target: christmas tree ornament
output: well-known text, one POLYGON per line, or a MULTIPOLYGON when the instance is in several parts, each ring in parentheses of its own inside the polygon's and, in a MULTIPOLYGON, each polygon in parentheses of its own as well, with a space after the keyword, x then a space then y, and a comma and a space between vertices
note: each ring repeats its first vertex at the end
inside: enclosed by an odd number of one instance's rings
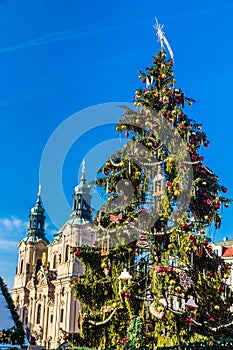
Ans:
POLYGON ((125 280, 128 284, 129 285, 132 278, 132 277, 128 272, 126 268, 125 267, 118 278, 119 282, 119 295, 122 291, 122 284, 125 280))

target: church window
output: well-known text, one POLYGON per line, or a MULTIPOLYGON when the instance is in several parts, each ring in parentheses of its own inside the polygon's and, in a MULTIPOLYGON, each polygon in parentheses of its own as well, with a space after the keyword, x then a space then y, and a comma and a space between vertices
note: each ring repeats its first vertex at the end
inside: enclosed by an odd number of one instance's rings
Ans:
POLYGON ((39 324, 40 324, 41 320, 41 304, 39 304, 37 308, 37 314, 36 323, 39 324))
POLYGON ((60 322, 63 323, 64 319, 64 309, 61 309, 60 322))
POLYGON ((69 259, 69 247, 67 244, 65 251, 65 261, 66 263, 69 259))
POLYGON ((61 291, 61 295, 64 296, 65 291, 65 287, 63 287, 61 291))
POLYGON ((36 228, 37 223, 36 220, 33 220, 33 224, 32 227, 35 228, 36 228))
POLYGON ((22 258, 20 266, 20 274, 24 273, 23 272, 23 267, 24 261, 22 258))
POLYGON ((50 319, 50 323, 53 323, 53 314, 51 314, 50 319))
POLYGON ((56 253, 53 257, 53 269, 56 269, 56 259, 57 261, 56 253))
POLYGON ((38 259, 37 261, 36 268, 36 272, 38 272, 39 271, 41 266, 42 266, 42 262, 41 259, 38 259))
POLYGON ((41 227, 41 223, 39 221, 38 223, 38 229, 42 228, 41 227))

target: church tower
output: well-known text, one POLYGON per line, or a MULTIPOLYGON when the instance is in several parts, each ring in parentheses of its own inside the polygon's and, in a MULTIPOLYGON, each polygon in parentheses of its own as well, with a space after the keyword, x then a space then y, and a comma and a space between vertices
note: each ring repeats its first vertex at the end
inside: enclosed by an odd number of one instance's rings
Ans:
POLYGON ((45 211, 42 205, 40 189, 39 190, 38 197, 35 205, 31 210, 29 225, 26 237, 21 240, 19 244, 19 253, 18 263, 12 295, 14 302, 30 343, 45 348, 56 348, 63 342, 61 329, 67 332, 78 332, 78 315, 81 305, 79 301, 75 299, 71 286, 74 279, 79 278, 85 272, 83 265, 76 254, 71 254, 72 248, 84 245, 93 245, 96 239, 96 232, 97 228, 92 223, 91 197, 85 176, 85 164, 83 160, 82 167, 82 174, 78 185, 74 187, 73 203, 71 214, 68 220, 54 235, 53 241, 50 244, 45 235, 45 211))
POLYGON ((90 204, 91 200, 91 195, 90 195, 88 187, 86 183, 85 172, 85 162, 83 159, 82 166, 82 175, 80 181, 80 182, 75 188, 75 192, 73 195, 73 206, 71 215, 71 219, 76 218, 84 219, 85 220, 89 222, 91 222, 92 218, 91 208, 90 204))
POLYGON ((26 287, 28 282, 32 279, 36 280, 36 275, 40 268, 42 264, 42 260, 43 254, 47 251, 47 247, 49 243, 45 236, 45 232, 44 228, 45 222, 44 208, 42 206, 40 189, 39 187, 38 197, 35 206, 31 209, 31 213, 29 216, 29 225, 26 237, 21 240, 18 245, 19 249, 18 256, 18 264, 16 268, 16 273, 14 283, 14 288, 12 291, 12 296, 21 320, 23 322, 24 328, 28 327, 28 317, 29 295, 28 290, 26 287))

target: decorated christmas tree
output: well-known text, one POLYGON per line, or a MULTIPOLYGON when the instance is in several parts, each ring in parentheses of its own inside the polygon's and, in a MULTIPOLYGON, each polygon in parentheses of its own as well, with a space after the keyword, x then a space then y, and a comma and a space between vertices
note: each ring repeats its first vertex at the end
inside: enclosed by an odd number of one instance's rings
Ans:
POLYGON ((92 247, 74 247, 73 251, 85 266, 85 274, 74 280, 72 286, 76 296, 83 305, 79 317, 80 334, 71 337, 78 344, 96 348, 135 349, 156 346, 168 346, 201 340, 225 338, 232 335, 233 318, 230 309, 232 302, 232 292, 227 282, 231 267, 213 252, 206 232, 212 224, 218 229, 221 224, 220 208, 229 206, 230 200, 225 197, 227 188, 219 184, 217 175, 204 164, 204 159, 201 153, 203 147, 208 147, 209 142, 200 124, 188 115, 190 107, 196 101, 187 97, 177 85, 173 73, 174 57, 170 46, 164 35, 161 26, 157 23, 156 27, 161 46, 151 65, 138 75, 143 86, 137 90, 135 96, 135 108, 124 108, 124 114, 115 129, 129 140, 123 149, 111 156, 102 167, 95 182, 105 193, 106 203, 99 211, 94 220, 99 237, 92 247))

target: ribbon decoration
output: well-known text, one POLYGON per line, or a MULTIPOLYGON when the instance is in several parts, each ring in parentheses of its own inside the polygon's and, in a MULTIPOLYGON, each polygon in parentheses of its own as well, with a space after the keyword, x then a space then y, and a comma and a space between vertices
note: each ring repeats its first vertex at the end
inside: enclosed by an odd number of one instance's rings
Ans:
POLYGON ((118 223, 120 219, 121 221, 122 217, 122 213, 121 213, 117 215, 111 214, 110 215, 110 221, 113 221, 114 223, 118 223))
POLYGON ((160 41, 161 48, 163 48, 165 44, 173 61, 174 61, 174 55, 170 45, 164 34, 163 29, 164 25, 159 24, 159 23, 156 17, 155 20, 156 20, 156 24, 153 26, 156 31, 157 29, 157 31, 156 35, 158 36, 158 40, 160 41))

